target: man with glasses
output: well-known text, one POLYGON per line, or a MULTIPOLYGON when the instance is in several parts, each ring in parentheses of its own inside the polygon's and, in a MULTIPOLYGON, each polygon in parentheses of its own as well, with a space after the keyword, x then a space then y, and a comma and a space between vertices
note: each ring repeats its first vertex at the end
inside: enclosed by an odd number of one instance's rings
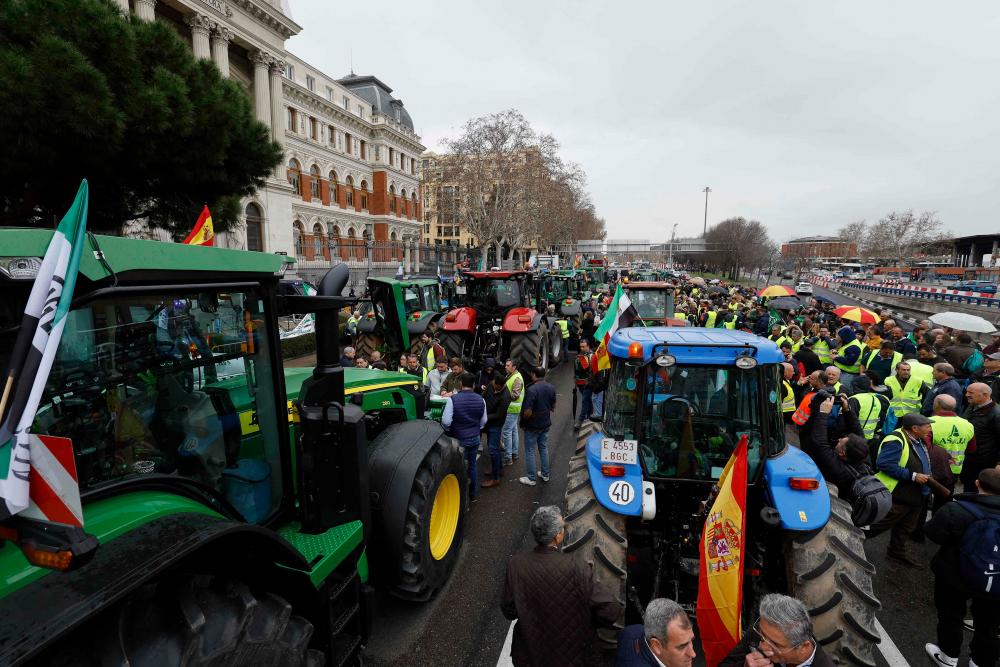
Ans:
POLYGON ((753 625, 751 630, 745 633, 743 639, 723 661, 719 663, 719 667, 768 667, 772 665, 785 665, 789 667, 832 667, 833 663, 814 637, 811 619, 805 605, 794 598, 778 594, 768 594, 761 599, 758 619, 753 625))

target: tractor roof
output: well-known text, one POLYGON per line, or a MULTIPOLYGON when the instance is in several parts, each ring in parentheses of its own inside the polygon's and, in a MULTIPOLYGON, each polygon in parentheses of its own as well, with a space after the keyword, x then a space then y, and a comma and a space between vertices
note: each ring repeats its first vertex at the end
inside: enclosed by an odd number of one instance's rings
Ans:
POLYGON ((627 358, 630 343, 636 342, 642 344, 644 361, 652 358, 653 348, 665 344, 668 352, 681 364, 732 364, 735 358, 749 348, 760 363, 771 364, 784 361, 784 357, 774 342, 749 333, 736 330, 676 327, 631 327, 617 330, 610 340, 609 350, 612 356, 627 358))
POLYGON ((513 277, 528 276, 528 272, 521 270, 513 270, 511 271, 481 271, 467 272, 463 274, 463 278, 482 279, 508 279, 513 277))
POLYGON ((427 278, 422 278, 400 279, 380 277, 369 277, 367 281, 380 283, 388 285, 395 285, 408 286, 413 285, 422 286, 437 285, 438 283, 437 279, 427 278))
MULTIPOLYGON (((94 283, 109 278, 111 274, 95 255, 94 238, 107 264, 116 275, 131 280, 152 279, 159 273, 185 273, 192 277, 198 274, 262 274, 275 275, 293 261, 284 256, 266 253, 179 244, 166 242, 97 235, 92 238, 88 235, 81 258, 80 274, 94 283)), ((53 235, 51 230, 7 228, 0 230, 0 254, 6 257, 42 257, 53 235)))
POLYGON ((677 287, 671 283, 664 281, 637 281, 627 283, 627 289, 654 290, 672 290, 677 287))

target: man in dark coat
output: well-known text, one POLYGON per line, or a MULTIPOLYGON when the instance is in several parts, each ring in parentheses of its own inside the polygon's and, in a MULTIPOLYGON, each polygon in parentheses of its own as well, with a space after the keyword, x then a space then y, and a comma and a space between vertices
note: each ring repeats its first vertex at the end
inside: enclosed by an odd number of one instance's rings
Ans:
POLYGON ((771 667, 778 664, 793 667, 806 664, 812 667, 833 667, 833 663, 815 638, 809 613, 804 604, 795 598, 778 594, 768 594, 761 598, 759 618, 750 631, 745 633, 740 643, 719 663, 719 667, 771 667))
POLYGON ((537 545, 532 551, 513 555, 508 563, 500 609, 506 618, 517 621, 514 626, 511 655, 514 666, 584 665, 591 648, 595 617, 610 625, 616 621, 620 611, 617 602, 594 591, 590 572, 576 559, 559 551, 565 537, 565 529, 560 510, 557 506, 542 506, 535 511, 530 520, 530 531, 537 545))
POLYGON ((845 396, 841 395, 837 398, 841 403, 841 418, 843 434, 840 438, 835 434, 828 438, 828 417, 832 410, 835 400, 831 395, 819 405, 817 418, 814 422, 810 434, 813 442, 810 453, 827 482, 838 487, 838 496, 848 502, 853 502, 852 488, 857 478, 870 472, 866 464, 869 456, 869 447, 864 437, 856 414, 848 407, 849 403, 845 396))
POLYGON ((960 574, 960 548, 966 531, 978 518, 961 503, 975 504, 984 514, 1000 516, 1000 470, 989 468, 982 471, 975 483, 976 492, 962 493, 955 500, 944 505, 924 527, 925 537, 942 546, 930 563, 934 574, 934 601, 938 616, 937 631, 937 644, 927 643, 924 648, 934 663, 943 667, 957 666, 963 640, 966 609, 970 598, 974 632, 970 647, 970 666, 996 665, 998 657, 996 638, 1000 627, 1000 602, 995 598, 980 597, 971 592, 960 574))
POLYGON ((642 624, 631 625, 624 628, 618 638, 618 646, 614 663, 615 667, 690 667, 696 654, 694 647, 694 634, 690 620, 682 608, 674 601, 664 598, 657 598, 650 601, 646 608, 642 624))
POLYGON ((487 436, 487 445, 492 467, 487 479, 481 483, 483 488, 489 488, 500 485, 500 478, 502 474, 502 463, 501 440, 502 429, 510 402, 510 394, 505 385, 506 378, 501 374, 495 372, 488 384, 484 386, 482 395, 486 403, 487 419, 485 429, 487 436))
POLYGON ((990 387, 983 383, 972 383, 966 388, 967 406, 961 416, 973 424, 975 432, 974 438, 969 444, 961 475, 966 488, 972 489, 981 469, 995 467, 1000 461, 1000 406, 993 402, 990 387))

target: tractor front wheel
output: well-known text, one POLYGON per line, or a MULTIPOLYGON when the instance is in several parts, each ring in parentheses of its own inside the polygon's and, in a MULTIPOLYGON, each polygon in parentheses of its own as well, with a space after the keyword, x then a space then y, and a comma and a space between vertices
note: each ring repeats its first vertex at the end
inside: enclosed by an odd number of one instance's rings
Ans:
POLYGON ((381 351, 385 342, 378 336, 373 333, 360 333, 356 335, 354 346, 356 351, 357 358, 363 357, 367 359, 371 359, 371 353, 376 350, 381 351))
POLYGON ((403 546, 399 561, 398 581, 392 592, 402 598, 421 601, 429 599, 445 584, 455 566, 464 536, 464 523, 468 505, 468 480, 464 456, 460 446, 452 437, 440 437, 426 454, 414 478, 406 512, 403 546))
POLYGON ((875 667, 876 646, 881 638, 875 626, 875 612, 882 607, 873 592, 874 565, 865 558, 864 535, 852 522, 850 504, 831 494, 831 515, 825 527, 817 531, 791 538, 788 557, 790 594, 805 604, 812 618, 815 635, 827 654, 837 663, 843 664, 875 667))
POLYGON ((591 573, 595 592, 603 593, 602 598, 613 600, 620 610, 613 628, 598 628, 598 638, 604 647, 614 647, 625 620, 627 561, 627 535, 624 517, 608 510, 599 503, 593 490, 586 460, 586 443, 589 437, 598 430, 593 422, 586 421, 578 432, 576 453, 570 460, 566 497, 567 513, 565 519, 566 535, 562 550, 579 558, 591 573))
POLYGON ((518 367, 538 367, 547 368, 549 363, 549 355, 548 332, 544 324, 540 323, 537 330, 511 334, 510 357, 518 367))
POLYGON ((463 360, 463 363, 467 361, 465 356, 467 349, 468 335, 457 332, 442 332, 439 337, 439 342, 445 351, 449 364, 451 359, 456 357, 463 360))

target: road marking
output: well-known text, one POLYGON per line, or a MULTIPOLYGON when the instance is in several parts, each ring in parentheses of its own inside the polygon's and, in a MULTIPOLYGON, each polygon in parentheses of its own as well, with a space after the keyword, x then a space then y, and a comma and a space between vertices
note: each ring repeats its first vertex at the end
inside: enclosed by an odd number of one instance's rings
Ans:
POLYGON ((875 620, 875 626, 882 639, 878 646, 879 649, 890 667, 909 667, 909 663, 901 653, 885 629, 881 624, 877 618, 875 620))
POLYGON ((510 624, 497 664, 497 667, 513 667, 513 663, 511 657, 511 651, 514 623, 513 620, 510 624))

